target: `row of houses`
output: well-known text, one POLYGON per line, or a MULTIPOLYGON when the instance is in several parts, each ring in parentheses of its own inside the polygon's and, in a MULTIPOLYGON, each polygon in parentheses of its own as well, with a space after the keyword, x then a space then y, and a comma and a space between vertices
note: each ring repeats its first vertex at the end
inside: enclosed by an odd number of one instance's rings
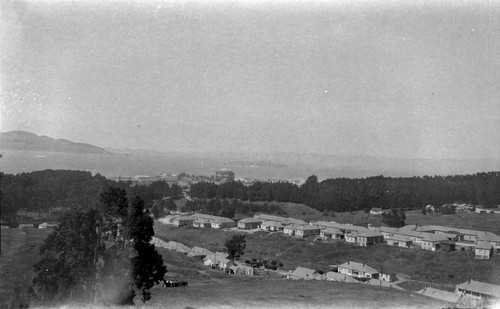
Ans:
POLYGON ((246 218, 236 222, 228 218, 195 213, 191 216, 185 216, 174 219, 174 225, 179 226, 193 226, 201 228, 228 228, 237 227, 241 229, 261 229, 267 231, 278 231, 294 237, 303 238, 318 235, 325 239, 332 239, 343 240, 348 243, 365 247, 382 243, 392 246, 407 248, 419 248, 429 251, 435 251, 439 250, 450 251, 458 249, 467 249, 474 250, 476 259, 488 259, 500 249, 500 236, 490 232, 432 225, 426 226, 411 225, 400 228, 382 227, 376 227, 370 226, 366 227, 339 223, 331 221, 318 221, 309 223, 303 220, 263 214, 256 215, 252 218, 246 218))
POLYGON ((220 229, 225 228, 231 228, 236 226, 236 222, 234 220, 224 217, 208 215, 204 214, 196 213, 190 216, 180 216, 173 219, 173 224, 178 227, 187 226, 192 226, 200 228, 216 228, 220 229))
POLYGON ((303 267, 299 267, 293 271, 290 271, 287 275, 287 279, 297 280, 301 279, 308 280, 323 280, 340 282, 345 283, 361 283, 404 290, 404 289, 398 286, 394 282, 394 275, 384 274, 365 264, 351 261, 345 263, 338 266, 336 271, 330 271, 323 274, 313 269, 303 267))
MULTIPOLYGON (((306 280, 324 280, 348 283, 361 283, 403 290, 405 290, 393 282, 395 280, 395 276, 391 274, 385 274, 363 263, 349 261, 343 264, 337 266, 337 271, 332 271, 322 274, 316 270, 303 267, 297 267, 294 271, 290 271, 287 275, 287 279, 297 280, 301 279, 306 280)), ((439 290, 431 287, 427 287, 417 292, 419 294, 455 304, 470 304, 477 305, 477 302, 471 302, 471 299, 483 302, 500 301, 500 286, 473 280, 456 285, 454 293, 447 291, 439 290)))
POLYGON ((456 304, 462 305, 466 307, 482 307, 487 308, 489 303, 500 301, 500 286, 482 282, 471 279, 455 286, 455 292, 446 291, 428 287, 418 291, 416 293, 429 297, 456 304))

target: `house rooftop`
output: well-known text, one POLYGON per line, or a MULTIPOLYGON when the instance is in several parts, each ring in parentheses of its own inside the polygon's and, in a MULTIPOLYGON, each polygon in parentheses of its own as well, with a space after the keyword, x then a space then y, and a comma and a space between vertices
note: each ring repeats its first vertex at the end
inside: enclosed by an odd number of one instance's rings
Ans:
POLYGON ((298 230, 320 230, 320 228, 316 226, 312 225, 308 225, 310 224, 306 225, 299 225, 295 228, 298 230))
POLYGON ((460 300, 461 296, 461 295, 455 293, 442 290, 435 289, 431 287, 427 287, 417 292, 416 293, 429 297, 441 300, 452 303, 456 303, 460 300))
POLYGON ((380 232, 371 230, 366 230, 368 231, 363 231, 359 233, 358 232, 358 237, 381 237, 383 236, 380 232))
POLYGON ((311 269, 298 266, 290 275, 295 277, 304 278, 308 276, 312 276, 316 274, 317 273, 316 270, 311 269))
POLYGON ((500 298, 500 286, 473 280, 472 280, 465 282, 456 286, 457 289, 460 289, 481 294, 490 296, 491 297, 500 298))
POLYGON ((262 220, 258 219, 259 218, 250 217, 249 218, 245 218, 238 221, 238 223, 262 223, 262 220))
POLYGON ((327 272, 325 276, 327 280, 339 281, 342 282, 355 283, 359 283, 359 281, 355 279, 351 276, 335 272, 327 272))
POLYGON ((349 261, 338 266, 340 267, 360 271, 367 273, 373 274, 374 273, 380 273, 377 270, 363 263, 353 262, 354 261, 349 261))
POLYGON ((395 236, 391 236, 386 239, 388 239, 398 241, 404 241, 406 242, 411 241, 413 240, 409 237, 400 235, 393 235, 395 236))
POLYGON ((492 244, 486 241, 479 241, 475 247, 476 249, 491 250, 492 246, 493 248, 492 244))

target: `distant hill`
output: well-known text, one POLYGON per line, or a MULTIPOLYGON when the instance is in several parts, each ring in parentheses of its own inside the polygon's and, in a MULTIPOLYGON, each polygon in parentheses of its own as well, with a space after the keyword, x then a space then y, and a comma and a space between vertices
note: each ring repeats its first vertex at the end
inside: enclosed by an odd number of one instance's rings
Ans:
POLYGON ((110 153, 102 148, 89 144, 72 142, 64 139, 55 139, 45 136, 39 136, 33 133, 24 131, 9 131, 9 132, 0 132, 0 148, 3 150, 14 150, 29 151, 52 152, 75 153, 102 154, 110 153))

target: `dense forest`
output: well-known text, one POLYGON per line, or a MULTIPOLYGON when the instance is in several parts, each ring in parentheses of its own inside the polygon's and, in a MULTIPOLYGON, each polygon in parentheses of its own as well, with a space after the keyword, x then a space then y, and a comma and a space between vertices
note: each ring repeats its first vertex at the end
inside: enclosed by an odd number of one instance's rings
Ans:
POLYGON ((182 193, 181 188, 174 184, 170 187, 165 181, 156 181, 150 185, 133 185, 129 182, 117 182, 110 180, 99 174, 92 175, 90 172, 82 171, 58 170, 45 170, 28 173, 21 173, 16 175, 0 173, 1 191, 0 189, 1 217, 5 219, 20 210, 40 212, 47 212, 51 210, 60 208, 77 207, 88 208, 97 206, 99 202, 99 195, 109 187, 123 188, 127 193, 128 197, 131 201, 137 196, 144 200, 146 207, 150 207, 154 200, 169 196, 177 197, 182 193))
MULTIPOLYGON (((441 205, 446 203, 461 202, 483 205, 500 205, 500 171, 472 175, 396 178, 379 176, 359 179, 340 178, 336 179, 329 179, 319 182, 316 176, 310 176, 304 185, 300 186, 285 182, 258 182, 246 187, 240 182, 223 183, 218 185, 210 182, 201 182, 191 185, 191 196, 196 199, 207 200, 218 198, 219 202, 199 202, 188 205, 189 210, 202 210, 207 213, 219 214, 226 213, 248 213, 255 212, 278 213, 279 209, 266 209, 260 210, 258 206, 251 206, 251 210, 245 206, 233 204, 225 205, 224 199, 237 199, 241 201, 289 202, 302 203, 321 211, 333 211, 337 212, 361 210, 377 207, 386 209, 391 208, 418 209, 425 205, 441 205)), ((53 170, 46 170, 14 175, 0 173, 1 190, 0 195, 2 219, 20 210, 31 211, 46 211, 56 208, 77 206, 86 208, 96 206, 100 195, 107 187, 115 187, 125 189, 130 200, 138 196, 144 200, 147 208, 152 207, 154 201, 167 197, 177 197, 182 193, 181 188, 175 185, 169 186, 165 181, 158 181, 148 185, 133 185, 129 182, 117 182, 109 180, 101 175, 83 171, 53 170)))
POLYGON ((271 214, 283 216, 286 216, 286 212, 278 205, 265 203, 264 204, 248 203, 244 203, 236 199, 225 199, 221 200, 217 198, 207 200, 203 199, 195 199, 186 203, 182 211, 191 212, 198 212, 206 214, 232 218, 237 214, 248 216, 260 213, 271 214))
POLYGON ((306 183, 300 186, 285 182, 271 183, 258 182, 248 187, 238 182, 225 183, 218 185, 211 183, 199 183, 191 185, 191 196, 197 198, 235 198, 246 201, 272 201, 302 203, 321 211, 333 210, 339 212, 369 209, 373 207, 379 207, 385 209, 392 208, 419 209, 427 204, 440 205, 459 201, 479 205, 500 205, 500 171, 470 175, 397 178, 379 176, 357 179, 340 178, 336 179, 329 179, 319 182, 316 176, 312 176, 307 179, 306 183))

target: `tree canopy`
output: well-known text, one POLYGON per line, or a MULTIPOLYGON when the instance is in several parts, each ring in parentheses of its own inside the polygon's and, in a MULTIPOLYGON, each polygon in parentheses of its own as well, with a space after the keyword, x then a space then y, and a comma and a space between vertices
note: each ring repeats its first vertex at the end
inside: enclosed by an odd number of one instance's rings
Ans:
POLYGON ((63 214, 58 221, 58 225, 46 240, 40 251, 43 259, 34 266, 36 276, 33 282, 36 293, 42 301, 55 302, 69 299, 74 300, 124 304, 132 304, 137 289, 140 293, 142 301, 148 301, 151 296, 149 290, 162 280, 167 270, 163 263, 163 259, 150 242, 154 234, 152 216, 144 207, 144 201, 137 196, 129 207, 125 190, 110 188, 100 195, 101 207, 88 209, 76 208, 63 214))
POLYGON ((245 235, 241 234, 236 234, 238 235, 234 235, 226 241, 225 246, 227 250, 230 259, 238 258, 240 256, 244 254, 244 251, 246 247, 246 244, 245 235))

